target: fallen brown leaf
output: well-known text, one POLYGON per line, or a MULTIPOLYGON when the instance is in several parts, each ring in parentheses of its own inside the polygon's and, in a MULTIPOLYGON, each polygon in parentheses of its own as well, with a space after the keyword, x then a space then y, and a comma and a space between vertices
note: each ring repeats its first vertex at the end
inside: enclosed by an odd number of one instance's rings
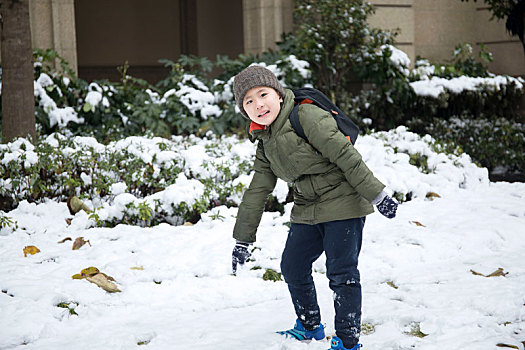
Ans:
POLYGON ((40 250, 35 246, 27 246, 23 248, 24 257, 27 257, 28 254, 33 255, 40 252, 40 250))
POLYGON ((503 277, 507 275, 508 273, 509 272, 504 272, 504 269, 502 268, 498 268, 497 270, 486 276, 487 277, 492 277, 503 276, 503 277))
POLYGON ((410 223, 415 224, 416 226, 423 227, 427 227, 418 221, 410 221, 410 223))
POLYGON ((137 267, 132 267, 129 269, 134 270, 144 270, 144 267, 143 266, 139 266, 137 267))
POLYGON ((80 237, 76 238, 73 244, 72 249, 73 250, 77 250, 81 248, 81 247, 87 243, 91 246, 91 245, 88 239, 86 242, 83 237, 80 237))
POLYGON ((60 244, 65 242, 68 241, 72 241, 72 238, 71 237, 67 237, 57 242, 58 243, 60 244))
POLYGON ((438 194, 434 192, 429 192, 426 194, 426 198, 430 200, 433 200, 435 198, 440 198, 442 197, 438 194))
POLYGON ((96 284, 96 285, 110 293, 117 292, 121 292, 113 282, 116 280, 113 277, 109 276, 104 273, 100 272, 98 268, 94 267, 89 267, 82 270, 80 274, 76 274, 71 277, 74 279, 85 279, 92 283, 96 284))
POLYGON ((116 285, 109 280, 108 276, 102 273, 98 273, 98 274, 91 276, 87 276, 86 279, 90 282, 95 284, 106 291, 112 293, 117 292, 121 292, 116 285))
POLYGON ((497 347, 504 347, 508 348, 519 349, 519 347, 514 345, 501 343, 496 344, 497 347))
POLYGON ((509 272, 504 272, 504 269, 502 268, 498 268, 497 270, 487 275, 477 272, 471 269, 470 272, 475 275, 479 276, 488 277, 494 277, 501 276, 505 277, 508 273, 509 272))

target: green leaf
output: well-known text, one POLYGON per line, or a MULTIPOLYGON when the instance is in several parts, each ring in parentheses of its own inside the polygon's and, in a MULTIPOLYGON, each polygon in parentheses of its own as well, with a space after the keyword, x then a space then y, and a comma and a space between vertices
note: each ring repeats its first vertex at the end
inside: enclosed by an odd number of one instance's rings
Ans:
POLYGON ((83 107, 83 111, 87 113, 88 112, 90 111, 94 112, 95 111, 95 107, 93 106, 88 102, 86 102, 83 107))

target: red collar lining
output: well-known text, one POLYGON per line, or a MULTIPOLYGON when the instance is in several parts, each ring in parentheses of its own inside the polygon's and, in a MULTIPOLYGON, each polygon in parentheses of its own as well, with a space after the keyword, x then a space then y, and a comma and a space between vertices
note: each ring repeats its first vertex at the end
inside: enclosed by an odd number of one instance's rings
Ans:
POLYGON ((258 130, 265 130, 267 126, 259 124, 253 121, 252 121, 250 125, 249 131, 250 135, 253 131, 258 130))

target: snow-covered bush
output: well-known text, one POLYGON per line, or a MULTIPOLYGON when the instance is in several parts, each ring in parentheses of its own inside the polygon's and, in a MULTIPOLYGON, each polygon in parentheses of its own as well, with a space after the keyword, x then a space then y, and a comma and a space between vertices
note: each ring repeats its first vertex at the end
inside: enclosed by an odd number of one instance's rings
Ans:
POLYGON ((210 130, 218 134, 240 132, 245 128, 245 121, 235 107, 232 89, 233 76, 251 64, 256 63, 266 66, 277 74, 283 84, 288 87, 298 87, 306 85, 312 80, 307 62, 298 60, 295 56, 272 52, 265 53, 260 56, 250 55, 242 55, 237 59, 219 57, 215 63, 203 58, 182 55, 177 62, 161 60, 170 71, 164 79, 154 86, 146 81, 127 74, 128 65, 119 68, 122 76, 119 82, 100 81, 88 82, 76 77, 64 60, 51 50, 36 50, 35 55, 35 98, 38 132, 43 135, 59 132, 71 136, 77 135, 92 136, 105 143, 129 136, 149 134, 166 137, 173 135, 189 134, 204 135, 210 130), (218 77, 211 79, 209 74, 213 65, 224 72, 218 77), (51 63, 59 59, 63 65, 61 70, 55 69, 51 63))
POLYGON ((523 157, 523 151, 525 148, 525 124, 502 118, 485 118, 473 119, 468 116, 454 117, 448 120, 436 119, 428 128, 429 132, 450 144, 461 145, 461 148, 467 153, 473 155, 478 162, 493 172, 510 175, 515 173, 522 177, 525 166, 525 157, 523 157))
MULTIPOLYGON (((0 193, 2 209, 11 210, 22 200, 41 202, 47 199, 62 201, 71 196, 89 199, 94 209, 124 193, 129 200, 124 204, 132 221, 137 219, 135 211, 142 208, 142 220, 149 206, 154 214, 148 219, 153 221, 176 216, 187 219, 215 206, 226 204, 235 205, 230 198, 237 198, 246 184, 234 180, 250 170, 253 145, 244 145, 250 141, 239 141, 234 137, 217 138, 211 134, 206 138, 176 136, 170 139, 159 138, 130 137, 104 145, 91 137, 78 137, 68 138, 61 134, 53 134, 34 145, 22 138, 0 147, 0 193), (160 207, 155 205, 160 200, 160 207)), ((116 220, 120 221, 124 218, 108 214, 99 221, 107 226, 116 220)))
MULTIPOLYGON (((247 140, 224 136, 219 138, 211 134, 204 138, 175 136, 169 139, 157 137, 130 137, 104 145, 91 137, 66 137, 61 134, 50 135, 33 146, 28 140, 22 139, 0 146, 0 210, 8 211, 15 208, 21 201, 40 202, 51 200, 64 202, 69 196, 79 196, 93 211, 90 215, 77 213, 90 225, 111 226, 123 223, 145 226, 166 222, 178 225, 187 221, 197 222, 202 214, 217 206, 238 206, 244 190, 251 180, 255 146, 247 140)), ((444 178, 451 187, 467 187, 487 180, 487 171, 473 164, 469 157, 455 149, 443 147, 429 136, 421 137, 400 127, 395 130, 360 136, 356 146, 374 173, 392 189, 399 200, 405 201, 415 197, 425 197, 429 192, 436 191, 436 178, 444 178), (395 175, 401 171, 406 173, 410 169, 410 176, 395 175)), ((291 201, 288 184, 279 180, 266 210, 284 210, 284 204, 291 201)))

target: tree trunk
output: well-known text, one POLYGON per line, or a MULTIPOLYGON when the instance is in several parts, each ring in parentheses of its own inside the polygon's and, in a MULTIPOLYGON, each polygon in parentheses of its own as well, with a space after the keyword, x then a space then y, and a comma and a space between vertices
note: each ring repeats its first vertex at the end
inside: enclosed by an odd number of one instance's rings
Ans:
POLYGON ((4 0, 0 2, 1 28, 0 27, 2 78, 1 95, 2 101, 2 142, 7 142, 17 137, 26 137, 30 135, 35 139, 34 81, 33 62, 29 16, 29 0, 4 0))

